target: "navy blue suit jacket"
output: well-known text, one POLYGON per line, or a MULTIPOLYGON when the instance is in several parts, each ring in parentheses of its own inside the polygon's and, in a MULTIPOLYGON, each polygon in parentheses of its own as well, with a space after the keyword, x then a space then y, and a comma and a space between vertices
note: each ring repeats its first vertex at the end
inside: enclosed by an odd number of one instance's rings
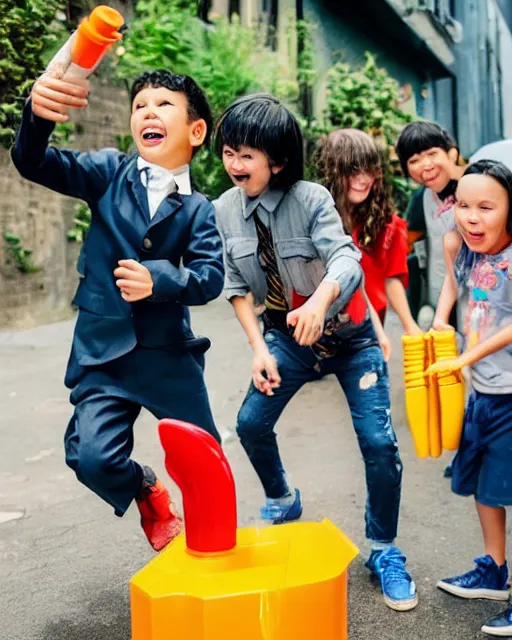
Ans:
POLYGON ((220 296, 224 277, 221 241, 216 228, 214 207, 207 199, 195 191, 189 196, 172 193, 162 202, 154 217, 150 219, 146 189, 141 183, 137 163, 137 154, 129 156, 114 149, 85 153, 48 147, 48 140, 54 124, 33 115, 30 102, 26 105, 21 126, 12 153, 13 162, 23 177, 60 193, 87 201, 92 213, 92 223, 84 248, 83 273, 74 300, 79 309, 72 351, 78 364, 84 366, 97 365, 117 358, 131 351, 136 345, 152 348, 186 348, 194 343, 194 336, 190 327, 188 305, 201 305, 220 296), (119 260, 132 258, 149 268, 154 282, 153 295, 145 300, 130 304, 122 299, 113 274, 119 260))

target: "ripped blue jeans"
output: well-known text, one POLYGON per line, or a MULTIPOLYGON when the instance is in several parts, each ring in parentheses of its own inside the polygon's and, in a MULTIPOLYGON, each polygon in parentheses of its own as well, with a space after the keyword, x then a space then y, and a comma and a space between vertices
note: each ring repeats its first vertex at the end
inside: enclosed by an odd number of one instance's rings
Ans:
POLYGON ((267 396, 257 391, 252 383, 237 417, 237 432, 244 448, 261 481, 267 497, 280 498, 289 491, 277 443, 274 427, 283 410, 294 395, 305 383, 319 379, 329 374, 335 374, 346 396, 366 470, 367 497, 366 510, 366 537, 374 542, 389 543, 396 539, 401 491, 402 466, 395 433, 391 421, 388 370, 370 322, 353 336, 344 340, 339 353, 331 358, 319 359, 309 347, 301 347, 290 337, 276 330, 269 331, 265 337, 269 350, 276 359, 282 381, 274 396, 267 396))

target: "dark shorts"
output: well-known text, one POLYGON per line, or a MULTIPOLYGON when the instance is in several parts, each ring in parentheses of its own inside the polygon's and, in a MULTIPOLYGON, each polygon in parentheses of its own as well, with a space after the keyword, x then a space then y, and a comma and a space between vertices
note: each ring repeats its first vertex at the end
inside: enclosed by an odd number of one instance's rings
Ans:
POLYGON ((497 395, 485 394, 473 391, 470 397, 466 411, 462 436, 459 450, 453 462, 452 490, 459 495, 467 496, 474 495, 477 501, 488 506, 495 507, 512 505, 512 394, 497 395))

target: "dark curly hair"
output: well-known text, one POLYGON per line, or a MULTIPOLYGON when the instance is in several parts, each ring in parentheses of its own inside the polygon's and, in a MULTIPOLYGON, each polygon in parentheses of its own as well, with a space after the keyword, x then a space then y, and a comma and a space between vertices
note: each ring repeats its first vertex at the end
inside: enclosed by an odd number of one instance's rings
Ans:
POLYGON ((360 248, 369 252, 373 249, 382 232, 391 220, 393 212, 393 202, 383 178, 382 158, 376 143, 372 137, 363 131, 352 129, 341 129, 332 132, 322 139, 317 157, 318 166, 325 186, 331 193, 346 230, 351 232, 354 228, 358 229, 357 238, 360 248), (375 181, 366 200, 354 207, 347 199, 349 178, 363 171, 375 176, 375 181))
POLYGON ((158 88, 162 87, 171 91, 181 93, 186 96, 188 103, 188 116, 190 122, 201 119, 205 120, 207 127, 207 132, 204 144, 208 145, 212 133, 213 125, 213 117, 208 100, 204 92, 190 76, 173 73, 165 69, 159 69, 157 70, 145 72, 135 79, 132 85, 130 93, 131 105, 138 93, 147 88, 158 88))

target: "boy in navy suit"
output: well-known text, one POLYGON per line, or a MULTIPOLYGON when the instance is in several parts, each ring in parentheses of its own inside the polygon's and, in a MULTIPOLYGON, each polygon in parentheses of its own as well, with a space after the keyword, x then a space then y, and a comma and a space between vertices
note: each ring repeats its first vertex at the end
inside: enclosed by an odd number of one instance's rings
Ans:
POLYGON ((220 440, 211 412, 203 375, 204 355, 210 344, 206 338, 196 338, 190 327, 189 305, 203 305, 219 296, 223 286, 222 250, 212 205, 190 186, 189 164, 195 151, 208 140, 213 121, 206 96, 191 78, 161 70, 142 74, 132 86, 131 132, 139 153, 129 156, 111 148, 89 154, 47 146, 54 123, 68 120, 67 109, 86 107, 89 87, 86 81, 75 84, 46 73, 34 84, 11 157, 22 176, 55 191, 87 201, 92 211, 92 223, 82 254, 82 276, 74 301, 79 310, 65 382, 75 409, 65 435, 66 463, 76 472, 77 478, 112 506, 121 517, 135 498, 140 511, 142 526, 151 545, 159 551, 179 533, 183 524, 175 512, 170 496, 152 470, 131 459, 134 423, 143 406, 158 418, 172 417, 196 424, 220 440))

